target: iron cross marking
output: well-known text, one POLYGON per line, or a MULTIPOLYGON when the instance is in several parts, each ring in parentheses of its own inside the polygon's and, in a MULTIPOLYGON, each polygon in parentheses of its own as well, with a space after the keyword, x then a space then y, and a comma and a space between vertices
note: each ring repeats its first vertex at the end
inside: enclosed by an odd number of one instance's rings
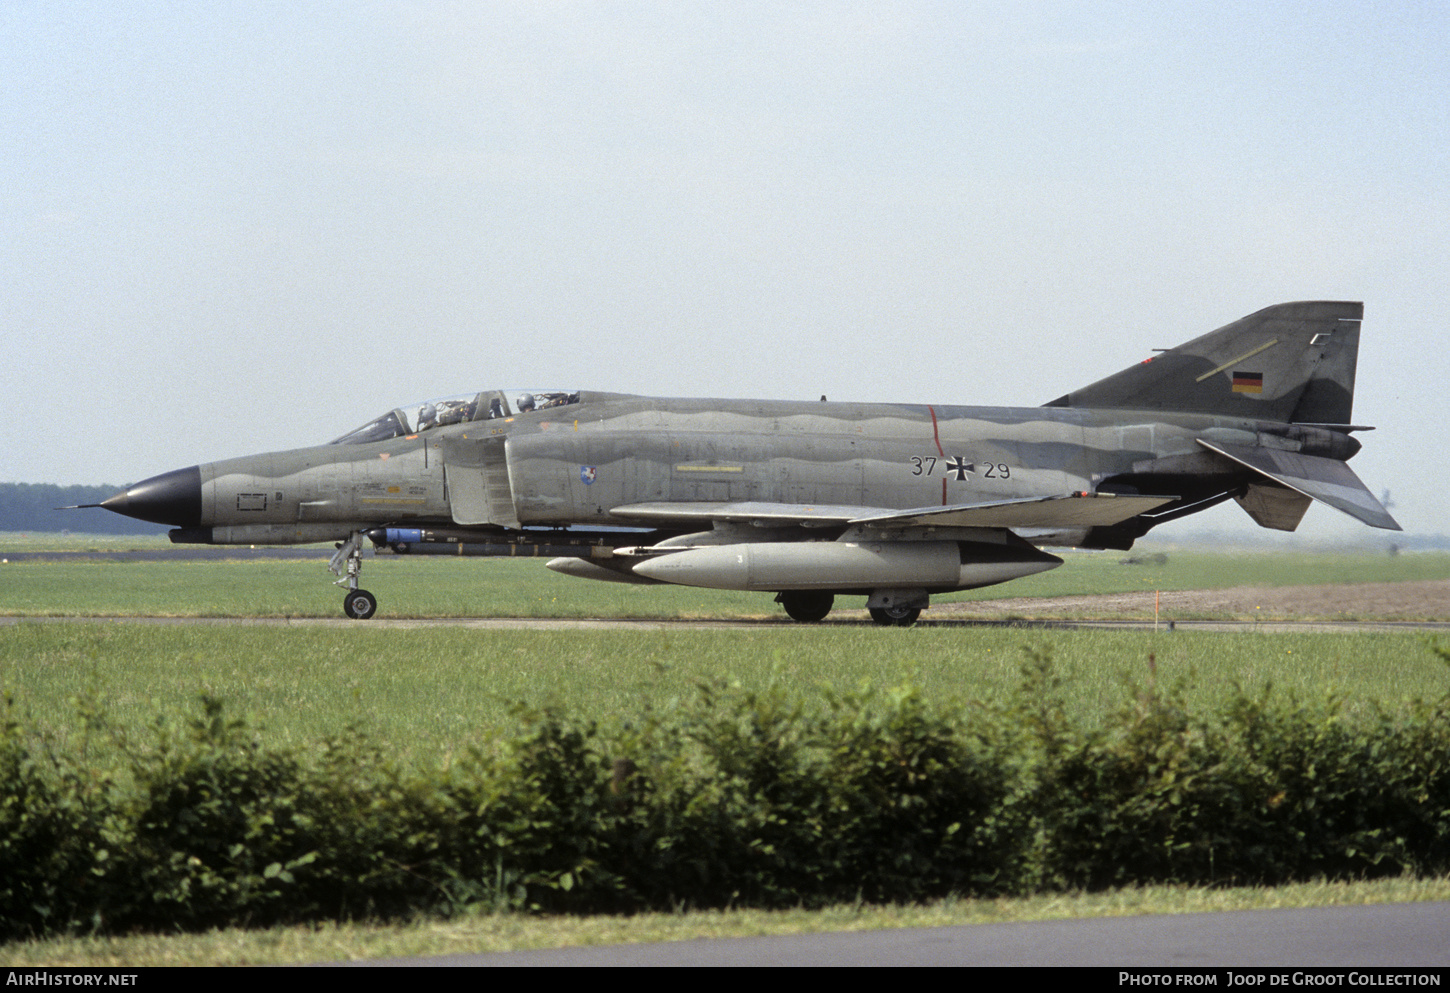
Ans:
POLYGON ((945 467, 947 471, 956 471, 956 481, 964 481, 968 473, 975 473, 975 464, 967 462, 959 457, 955 457, 946 463, 945 467))

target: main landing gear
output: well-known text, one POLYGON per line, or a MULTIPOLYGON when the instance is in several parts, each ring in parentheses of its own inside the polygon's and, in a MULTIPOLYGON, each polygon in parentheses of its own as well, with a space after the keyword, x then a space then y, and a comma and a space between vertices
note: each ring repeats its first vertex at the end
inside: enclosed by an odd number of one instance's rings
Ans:
POLYGON ((874 623, 883 626, 909 627, 915 624, 924 608, 930 604, 927 590, 920 588, 879 588, 872 592, 866 605, 874 623))
POLYGON ((881 608, 869 608, 869 613, 872 619, 877 625, 910 627, 915 624, 921 612, 921 608, 907 607, 885 607, 881 608))
POLYGON ((347 617, 358 620, 367 620, 375 614, 377 607, 376 597, 368 591, 358 588, 358 580, 362 564, 362 543, 364 536, 361 532, 353 532, 347 541, 337 545, 337 550, 329 564, 329 569, 341 578, 333 585, 347 586, 347 591, 343 603, 343 611, 347 617))
MULTIPOLYGON (((878 590, 874 592, 867 606, 873 621, 876 625, 910 627, 917 622, 926 598, 925 591, 878 590)), ((834 605, 834 594, 828 591, 808 590, 780 591, 775 598, 782 606, 789 617, 798 622, 817 623, 826 617, 834 605)))
POLYGON ((778 593, 775 601, 781 603, 787 615, 797 622, 816 623, 824 619, 833 607, 835 597, 831 592, 811 591, 788 591, 778 593))

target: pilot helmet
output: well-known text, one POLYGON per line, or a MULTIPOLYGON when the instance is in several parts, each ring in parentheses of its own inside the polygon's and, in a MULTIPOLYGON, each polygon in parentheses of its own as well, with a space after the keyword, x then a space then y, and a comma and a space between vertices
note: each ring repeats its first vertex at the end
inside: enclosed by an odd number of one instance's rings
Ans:
POLYGON ((524 393, 518 399, 518 407, 521 412, 531 411, 535 409, 536 403, 534 396, 532 394, 524 393))

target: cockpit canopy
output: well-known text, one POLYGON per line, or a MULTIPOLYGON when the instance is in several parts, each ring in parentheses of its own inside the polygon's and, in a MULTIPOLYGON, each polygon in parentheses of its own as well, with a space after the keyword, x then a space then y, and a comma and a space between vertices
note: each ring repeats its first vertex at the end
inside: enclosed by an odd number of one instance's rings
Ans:
POLYGON ((579 391, 537 390, 493 390, 421 402, 394 409, 330 442, 335 445, 371 443, 421 433, 444 425, 511 417, 580 402, 579 391))

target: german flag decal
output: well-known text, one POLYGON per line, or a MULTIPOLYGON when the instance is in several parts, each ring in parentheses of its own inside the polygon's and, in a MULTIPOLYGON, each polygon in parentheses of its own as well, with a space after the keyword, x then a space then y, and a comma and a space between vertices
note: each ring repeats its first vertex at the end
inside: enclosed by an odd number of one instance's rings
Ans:
POLYGON ((1253 372, 1235 371, 1232 375, 1232 391, 1236 393, 1242 393, 1261 394, 1263 387, 1263 375, 1259 372, 1253 372))

